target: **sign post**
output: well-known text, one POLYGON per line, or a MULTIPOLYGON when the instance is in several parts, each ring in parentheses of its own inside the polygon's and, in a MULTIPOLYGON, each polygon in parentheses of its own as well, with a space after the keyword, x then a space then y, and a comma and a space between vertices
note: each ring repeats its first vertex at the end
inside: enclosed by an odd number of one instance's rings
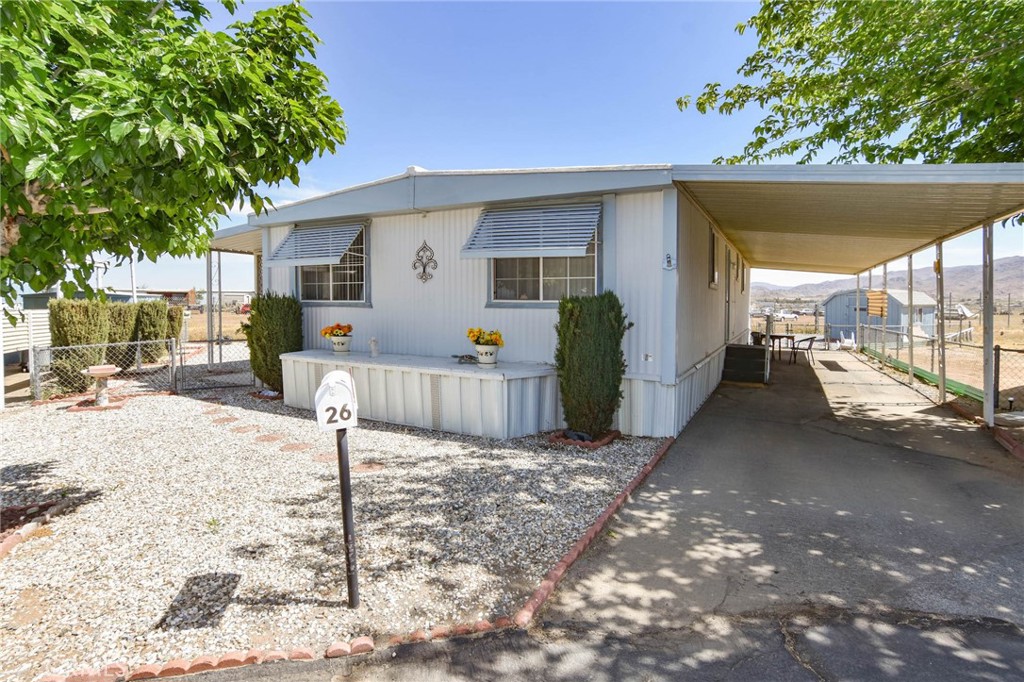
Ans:
POLYGON ((357 426, 357 404, 354 383, 348 372, 337 370, 325 375, 315 395, 315 406, 319 428, 323 431, 335 430, 338 459, 340 489, 343 517, 343 531, 346 565, 348 604, 353 609, 359 606, 356 550, 347 435, 348 428, 357 426))

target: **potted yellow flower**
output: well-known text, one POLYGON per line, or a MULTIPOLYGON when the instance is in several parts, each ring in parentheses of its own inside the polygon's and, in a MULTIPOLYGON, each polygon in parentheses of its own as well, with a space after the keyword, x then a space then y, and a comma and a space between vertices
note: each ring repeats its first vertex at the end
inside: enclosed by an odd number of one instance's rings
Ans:
POLYGON ((344 324, 337 323, 321 328, 321 336, 331 340, 334 353, 346 353, 350 351, 351 335, 354 327, 350 324, 344 324))
POLYGON ((505 345, 500 331, 496 330, 486 331, 480 328, 469 328, 467 331, 467 336, 474 345, 477 353, 477 362, 480 367, 485 368, 496 368, 498 349, 505 345))

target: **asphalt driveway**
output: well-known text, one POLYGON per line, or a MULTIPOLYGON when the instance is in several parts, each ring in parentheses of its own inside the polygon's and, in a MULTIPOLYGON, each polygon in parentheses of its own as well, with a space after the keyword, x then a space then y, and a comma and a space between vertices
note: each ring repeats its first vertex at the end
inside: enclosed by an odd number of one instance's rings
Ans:
MULTIPOLYGON (((582 557, 541 616, 550 627, 636 633, 691 629, 732 631, 730 624, 746 618, 786 618, 802 612, 814 622, 816 616, 896 620, 919 617, 941 622, 1000 622, 1021 627, 1024 618, 1024 467, 984 432, 845 353, 819 353, 816 367, 777 365, 774 384, 764 388, 722 385, 680 436, 667 457, 618 516, 601 546, 582 557)), ((879 676, 891 656, 878 655, 879 676)), ((876 633, 881 651, 887 638, 876 633)))

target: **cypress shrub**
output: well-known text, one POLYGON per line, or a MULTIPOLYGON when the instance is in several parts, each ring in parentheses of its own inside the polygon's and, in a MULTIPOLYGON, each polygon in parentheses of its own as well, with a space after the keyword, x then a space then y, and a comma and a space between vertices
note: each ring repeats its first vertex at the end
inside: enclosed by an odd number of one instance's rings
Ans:
MULTIPOLYGON (((99 301, 85 300, 54 299, 49 302, 49 318, 52 347, 60 347, 102 344, 107 342, 109 327, 108 313, 105 304, 99 301)), ((89 389, 93 380, 80 371, 104 362, 104 346, 93 348, 77 348, 53 351, 50 363, 61 390, 73 393, 80 393, 89 389)))
POLYGON ((184 320, 184 308, 181 306, 169 306, 167 311, 168 329, 168 337, 176 340, 180 340, 182 328, 184 320))
MULTIPOLYGON (((138 304, 138 313, 136 329, 136 338, 140 341, 154 341, 168 339, 168 307, 166 301, 162 300, 154 301, 146 301, 138 304)), ((146 363, 153 363, 159 361, 166 353, 166 348, 161 344, 150 343, 141 346, 142 360, 146 363)))
MULTIPOLYGON (((107 309, 109 321, 109 329, 107 342, 111 344, 119 344, 135 340, 135 335, 139 308, 138 304, 126 303, 110 303, 107 309)), ((107 360, 123 369, 131 368, 135 363, 137 346, 114 346, 107 349, 107 360)))
POLYGON ((620 301, 613 292, 608 291, 596 296, 569 297, 560 300, 555 359, 565 420, 570 430, 588 434, 595 441, 611 429, 615 413, 622 399, 621 384, 627 367, 621 345, 625 332, 633 323, 628 323, 620 301))
POLYGON ((267 387, 279 392, 283 390, 283 377, 281 361, 279 357, 282 353, 302 350, 303 343, 302 332, 302 307, 298 300, 291 296, 283 296, 272 292, 252 298, 249 323, 242 325, 250 352, 250 361, 253 372, 267 387))

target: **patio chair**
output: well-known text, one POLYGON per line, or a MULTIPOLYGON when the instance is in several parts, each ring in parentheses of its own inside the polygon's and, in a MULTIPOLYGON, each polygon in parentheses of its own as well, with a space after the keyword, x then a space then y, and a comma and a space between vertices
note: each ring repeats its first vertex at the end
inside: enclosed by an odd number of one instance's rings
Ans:
POLYGON ((761 332, 754 332, 750 332, 752 345, 759 346, 763 346, 764 344, 765 334, 761 332))
POLYGON ((814 343, 818 340, 818 336, 808 336, 794 341, 792 348, 791 363, 796 363, 798 351, 805 351, 810 365, 814 365, 813 348, 814 343))

